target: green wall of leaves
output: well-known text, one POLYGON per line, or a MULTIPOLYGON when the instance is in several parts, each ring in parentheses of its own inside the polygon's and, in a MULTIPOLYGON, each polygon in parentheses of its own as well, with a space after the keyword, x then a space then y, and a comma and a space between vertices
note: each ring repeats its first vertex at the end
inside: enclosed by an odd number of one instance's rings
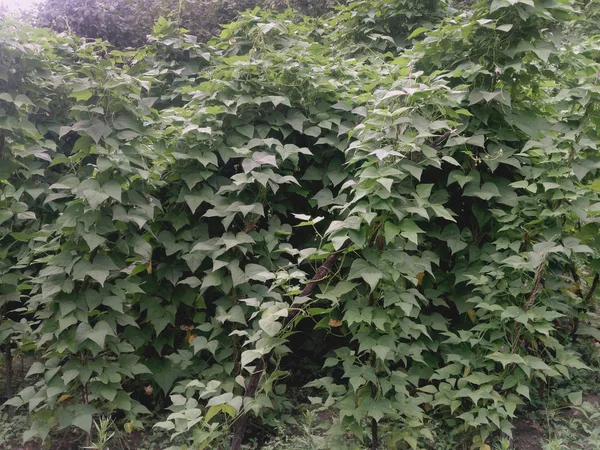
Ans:
POLYGON ((437 1, 381 0, 355 2, 325 18, 309 19, 290 13, 249 12, 207 44, 200 44, 161 18, 148 46, 127 52, 7 21, 0 23, 0 308, 0 341, 37 358, 27 377, 32 382, 7 404, 29 409, 33 423, 25 438, 44 437, 54 428, 74 426, 89 432, 94 416, 112 414, 128 429, 137 427, 145 414, 169 412, 155 425, 188 437, 192 448, 216 448, 232 428, 243 435, 245 421, 272 423, 290 406, 299 357, 314 365, 302 389, 311 401, 338 414, 331 433, 350 433, 368 443, 372 425, 393 424, 390 446, 419 448, 430 437, 429 417, 441 418, 458 433, 473 434, 473 446, 483 448, 490 431, 508 432, 517 407, 550 378, 569 377, 569 369, 585 367, 570 346, 578 334, 600 335, 586 320, 595 305, 599 265, 598 219, 600 183, 598 177, 600 40, 588 7, 572 1, 497 0, 475 4, 469 12, 456 11, 437 1))

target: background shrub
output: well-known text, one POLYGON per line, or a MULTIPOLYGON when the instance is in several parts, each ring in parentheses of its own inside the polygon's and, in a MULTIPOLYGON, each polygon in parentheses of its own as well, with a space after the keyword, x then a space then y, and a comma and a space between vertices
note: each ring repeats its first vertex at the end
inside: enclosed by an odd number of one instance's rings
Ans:
POLYGON ((95 39, 100 38, 118 47, 140 46, 146 43, 147 36, 151 33, 153 25, 160 16, 168 17, 178 25, 187 29, 201 40, 205 40, 221 32, 222 26, 234 20, 241 12, 258 6, 275 9, 294 8, 305 14, 320 15, 329 11, 337 4, 336 0, 151 0, 43 0, 36 13, 34 21, 38 26, 49 27, 61 32, 68 30, 79 36, 95 39))

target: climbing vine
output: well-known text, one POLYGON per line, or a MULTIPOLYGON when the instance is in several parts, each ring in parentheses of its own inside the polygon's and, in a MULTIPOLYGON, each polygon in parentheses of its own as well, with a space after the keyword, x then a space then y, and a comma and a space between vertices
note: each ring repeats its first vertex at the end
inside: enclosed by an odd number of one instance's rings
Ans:
POLYGON ((553 378, 568 377, 572 368, 586 368, 570 346, 580 335, 600 336, 587 317, 595 307, 598 273, 599 150, 600 46, 585 12, 596 9, 573 1, 483 0, 464 13, 437 1, 380 0, 354 3, 320 19, 253 10, 225 28, 219 37, 203 45, 160 18, 148 45, 130 52, 8 22, 0 23, 0 338, 4 347, 36 357, 27 377, 31 384, 5 403, 31 412, 32 424, 24 438, 45 437, 55 428, 76 427, 90 434, 95 415, 112 415, 127 432, 140 427, 144 417, 188 440, 188 448, 239 447, 253 425, 285 418, 297 388, 318 408, 336 413, 330 435, 351 435, 375 449, 385 429, 390 448, 424 448, 433 437, 428 421, 438 417, 482 450, 491 431, 509 433, 516 409, 553 378))

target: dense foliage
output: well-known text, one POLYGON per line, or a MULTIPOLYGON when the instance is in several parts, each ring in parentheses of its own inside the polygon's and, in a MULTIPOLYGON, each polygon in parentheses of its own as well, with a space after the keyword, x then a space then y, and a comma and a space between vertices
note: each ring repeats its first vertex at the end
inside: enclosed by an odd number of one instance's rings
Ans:
POLYGON ((142 418, 169 412, 154 425, 189 439, 190 448, 219 448, 234 433, 231 449, 238 447, 248 425, 289 419, 288 411, 302 398, 335 415, 330 436, 352 435, 363 445, 385 435, 390 448, 427 448, 433 437, 430 419, 438 418, 479 449, 495 429, 509 434, 515 411, 550 379, 568 377, 571 369, 585 367, 570 346, 579 335, 600 335, 586 320, 595 307, 599 265, 598 218, 599 207, 600 39, 592 19, 597 2, 510 0, 482 1, 463 13, 439 1, 379 0, 354 2, 323 20, 253 10, 205 45, 180 32, 173 23, 160 18, 149 45, 130 53, 7 22, 0 25, 0 305, 4 311, 0 332, 3 345, 38 358, 28 373, 32 384, 6 403, 32 412, 32 424, 24 439, 47 436, 53 428, 74 426, 90 433, 94 416, 111 414, 126 431, 140 426, 142 418))
POLYGON ((77 35, 93 39, 101 38, 120 48, 145 45, 154 24, 160 16, 168 17, 177 25, 186 29, 202 41, 220 33, 222 24, 227 24, 233 20, 242 12, 257 6, 276 9, 292 7, 304 13, 317 16, 329 11, 337 4, 336 0, 117 0, 43 0, 32 17, 38 26, 49 27, 61 32, 69 30, 77 35))

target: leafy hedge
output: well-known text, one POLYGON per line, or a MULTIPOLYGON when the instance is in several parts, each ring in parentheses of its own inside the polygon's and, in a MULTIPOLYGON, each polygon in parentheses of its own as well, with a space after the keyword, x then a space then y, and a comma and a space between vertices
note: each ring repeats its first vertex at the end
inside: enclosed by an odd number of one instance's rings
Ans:
POLYGON ((103 43, 80 44, 76 39, 9 23, 0 24, 0 278, 3 344, 38 357, 28 374, 32 384, 6 403, 31 410, 33 423, 25 438, 46 437, 53 428, 75 426, 89 433, 94 416, 111 414, 130 432, 147 414, 169 412, 154 425, 189 439, 190 448, 218 448, 233 433, 231 448, 238 449, 248 424, 286 421, 298 395, 337 416, 330 435, 351 435, 374 446, 383 433, 393 447, 425 448, 434 437, 430 419, 439 419, 482 450, 491 431, 509 432, 516 409, 553 378, 567 377, 571 368, 584 368, 570 344, 579 335, 600 336, 586 321, 595 304, 598 279, 599 143, 600 49, 575 1, 497 0, 477 3, 470 12, 458 13, 438 1, 383 0, 355 2, 326 19, 299 18, 293 13, 249 12, 208 44, 200 44, 161 18, 149 45, 134 52, 109 51, 103 43))

